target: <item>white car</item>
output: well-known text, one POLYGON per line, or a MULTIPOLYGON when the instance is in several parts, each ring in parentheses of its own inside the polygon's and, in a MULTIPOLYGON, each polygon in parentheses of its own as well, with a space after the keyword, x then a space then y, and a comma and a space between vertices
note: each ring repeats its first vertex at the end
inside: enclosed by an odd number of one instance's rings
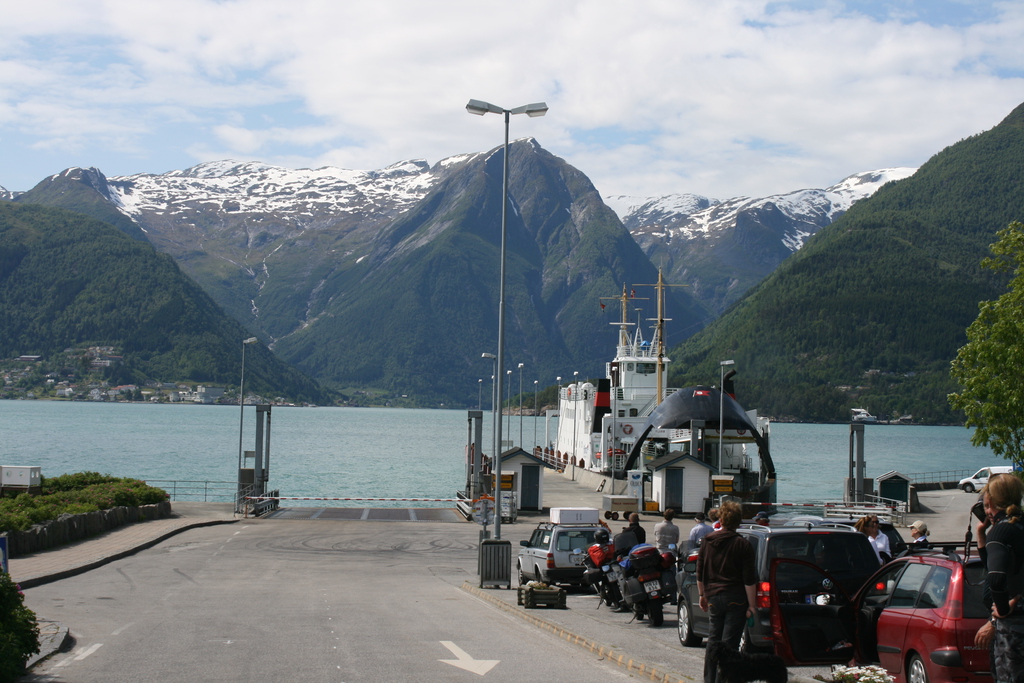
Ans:
POLYGON ((521 546, 517 560, 519 585, 524 585, 531 580, 537 580, 551 585, 558 584, 582 584, 585 570, 583 560, 588 548, 593 545, 595 532, 602 527, 597 524, 561 524, 549 523, 540 523, 529 539, 520 542, 521 546))
POLYGON ((984 467, 971 476, 960 480, 957 487, 968 493, 972 493, 976 490, 982 488, 988 481, 989 477, 996 474, 1010 473, 1014 470, 1012 466, 996 466, 992 467, 984 467))

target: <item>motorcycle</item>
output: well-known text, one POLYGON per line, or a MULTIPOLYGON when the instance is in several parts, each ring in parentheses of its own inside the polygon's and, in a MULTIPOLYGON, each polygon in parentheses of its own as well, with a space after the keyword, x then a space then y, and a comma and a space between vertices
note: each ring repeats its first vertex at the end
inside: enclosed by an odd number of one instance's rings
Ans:
POLYGON ((622 596, 619 589, 617 578, 613 567, 617 562, 613 546, 596 543, 589 548, 583 559, 583 564, 586 568, 584 576, 585 582, 594 588, 605 604, 614 609, 619 609, 622 601, 622 596))
POLYGON ((656 547, 649 544, 641 544, 633 547, 629 552, 627 558, 615 565, 619 588, 625 602, 638 619, 648 617, 652 626, 662 626, 664 619, 663 605, 677 592, 675 575, 676 557, 672 549, 661 554, 656 547))

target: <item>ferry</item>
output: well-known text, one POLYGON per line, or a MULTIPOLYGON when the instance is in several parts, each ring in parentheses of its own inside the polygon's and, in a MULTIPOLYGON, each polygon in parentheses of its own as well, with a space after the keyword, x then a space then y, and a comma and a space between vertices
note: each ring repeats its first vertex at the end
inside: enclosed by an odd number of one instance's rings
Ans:
POLYGON ((732 394, 732 370, 725 377, 725 395, 716 387, 667 388, 669 359, 664 356, 664 283, 659 272, 658 293, 658 316, 652 340, 645 339, 639 325, 630 321, 630 306, 637 298, 624 287, 619 300, 621 313, 617 344, 614 358, 605 365, 605 377, 596 381, 582 380, 559 388, 557 437, 549 450, 559 461, 616 478, 625 478, 629 470, 644 470, 670 456, 689 456, 706 464, 716 479, 731 479, 731 494, 752 502, 774 502, 775 473, 769 450, 770 420, 740 407, 732 394))

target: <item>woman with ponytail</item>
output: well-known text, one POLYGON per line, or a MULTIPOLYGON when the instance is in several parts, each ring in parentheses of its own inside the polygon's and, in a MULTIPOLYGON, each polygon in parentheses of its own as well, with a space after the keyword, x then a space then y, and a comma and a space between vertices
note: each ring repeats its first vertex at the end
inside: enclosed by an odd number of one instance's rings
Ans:
POLYGON ((1009 473, 992 476, 982 491, 986 519, 978 524, 977 531, 979 553, 988 570, 988 593, 991 598, 992 619, 976 635, 976 645, 981 647, 990 646, 992 671, 994 683, 1019 683, 1024 680, 1024 566, 1024 522, 1022 518, 1021 502, 1024 486, 1019 478, 1009 473))

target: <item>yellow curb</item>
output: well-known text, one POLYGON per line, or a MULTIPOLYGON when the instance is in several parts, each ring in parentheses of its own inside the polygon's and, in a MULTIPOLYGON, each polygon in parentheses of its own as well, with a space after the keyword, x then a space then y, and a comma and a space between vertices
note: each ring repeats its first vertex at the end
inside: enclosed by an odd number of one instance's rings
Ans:
POLYGON ((530 614, 524 610, 492 596, 466 581, 462 589, 532 624, 550 632, 567 641, 593 653, 631 672, 661 683, 694 683, 690 680, 674 677, 668 673, 660 672, 654 667, 638 662, 624 654, 617 653, 611 648, 600 644, 530 614))

